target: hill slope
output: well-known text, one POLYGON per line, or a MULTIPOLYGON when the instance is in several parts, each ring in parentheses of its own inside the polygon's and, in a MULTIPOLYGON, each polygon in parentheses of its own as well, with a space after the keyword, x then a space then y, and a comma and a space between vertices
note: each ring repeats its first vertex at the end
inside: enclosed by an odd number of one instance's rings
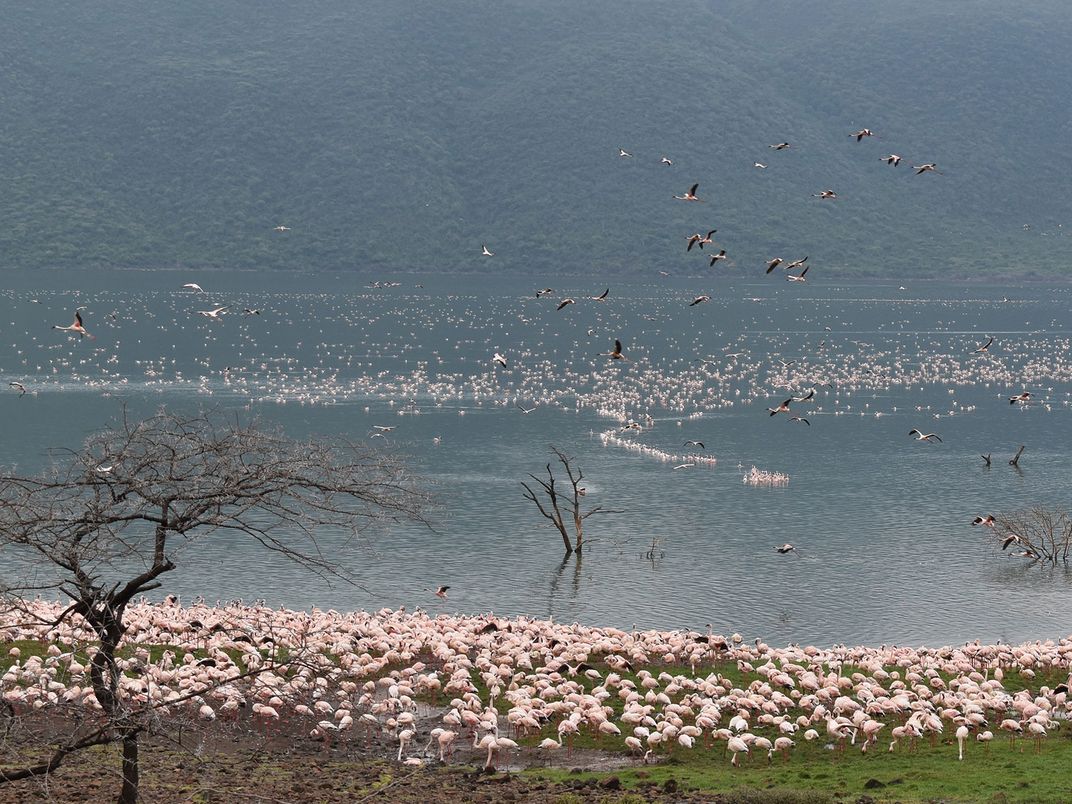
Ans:
POLYGON ((426 2, 236 3, 115 0, 97 8, 71 2, 30 5, 8 12, 0 125, 0 252, 6 266, 203 266, 373 270, 704 271, 707 261, 684 254, 685 235, 714 227, 735 263, 716 270, 755 271, 768 257, 812 255, 813 263, 850 272, 1052 274, 1069 209, 1067 137, 1072 64, 1054 57, 1072 37, 1072 15, 1059 0, 1041 0, 1028 10, 988 0, 943 4, 912 0, 886 4, 763 2, 470 2, 448 6, 426 2), (696 181, 703 205, 671 200, 696 181), (909 165, 935 161, 943 175, 915 175, 909 165), (858 143, 848 133, 864 126, 878 135, 858 143), (891 151, 905 157, 898 169, 878 161, 891 151), (828 187, 840 196, 831 202, 812 197, 828 187), (493 261, 479 257, 484 240, 497 252, 493 261), (777 153, 766 146, 785 140, 793 147, 777 153))

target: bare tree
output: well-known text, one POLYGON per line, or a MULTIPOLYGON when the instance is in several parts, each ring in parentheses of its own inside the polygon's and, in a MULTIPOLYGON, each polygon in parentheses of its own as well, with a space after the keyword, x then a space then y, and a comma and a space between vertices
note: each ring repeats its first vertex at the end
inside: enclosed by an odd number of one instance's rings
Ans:
POLYGON ((117 801, 132 804, 139 798, 138 737, 151 727, 150 707, 139 707, 123 689, 119 651, 125 633, 124 613, 134 597, 162 586, 161 577, 175 569, 182 550, 196 549, 197 540, 225 533, 247 538, 318 573, 347 580, 334 558, 321 552, 316 530, 322 527, 340 528, 353 534, 379 522, 422 521, 425 497, 400 463, 365 446, 349 443, 299 442, 254 423, 228 422, 218 413, 184 416, 161 412, 140 422, 126 419, 88 439, 80 451, 64 450, 51 468, 34 477, 0 475, 0 549, 13 558, 7 568, 29 559, 54 571, 55 579, 30 583, 0 580, 0 589, 14 605, 31 593, 60 592, 73 601, 52 624, 72 620, 98 641, 88 667, 92 688, 104 716, 96 725, 79 727, 44 760, 19 768, 0 768, 0 784, 50 774, 72 753, 95 744, 122 744, 122 787, 117 801))
POLYGON ((1072 547, 1072 521, 1066 511, 1038 506, 1033 508, 1006 514, 999 514, 994 517, 994 533, 1001 540, 1002 550, 1011 549, 1016 556, 1051 564, 1067 563, 1072 547))
POLYGON ((581 508, 581 499, 587 491, 581 484, 584 476, 580 469, 573 466, 572 458, 553 445, 551 449, 566 476, 569 485, 563 489, 556 479, 551 461, 546 466, 547 479, 530 474, 539 491, 538 492, 526 482, 521 483, 525 490, 524 497, 534 503, 542 515, 551 522, 561 535, 566 555, 582 552, 584 541, 583 522, 594 514, 621 513, 621 510, 607 509, 600 505, 594 506, 585 511, 581 508))

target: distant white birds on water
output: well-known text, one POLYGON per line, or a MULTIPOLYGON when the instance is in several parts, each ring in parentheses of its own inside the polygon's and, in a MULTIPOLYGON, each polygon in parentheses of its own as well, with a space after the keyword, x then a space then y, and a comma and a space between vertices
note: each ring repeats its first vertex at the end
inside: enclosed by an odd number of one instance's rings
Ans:
POLYGON ((187 283, 182 286, 183 289, 187 289, 191 290, 196 293, 206 293, 203 289, 199 284, 190 282, 192 283, 187 283))
POLYGON ((290 231, 292 229, 289 227, 281 224, 273 227, 273 231, 282 232, 290 231))

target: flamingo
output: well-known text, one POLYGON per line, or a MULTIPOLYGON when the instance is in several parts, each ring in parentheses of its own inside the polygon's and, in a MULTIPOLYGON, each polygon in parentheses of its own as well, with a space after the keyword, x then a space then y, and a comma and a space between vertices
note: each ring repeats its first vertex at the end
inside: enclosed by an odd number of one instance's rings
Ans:
POLYGON ((77 333, 80 338, 87 337, 92 340, 96 338, 86 331, 79 308, 75 310, 73 323, 68 326, 52 325, 52 329, 57 330, 77 333))
POLYGON ((728 739, 726 747, 728 751, 732 752, 731 765, 735 767, 739 767, 739 755, 742 753, 749 754, 749 747, 747 743, 741 736, 733 735, 728 739))
POLYGON ((678 195, 673 196, 674 199, 686 201, 703 201, 696 196, 696 192, 698 188, 698 183, 694 183, 683 195, 677 196, 678 195))
POLYGON ((964 744, 969 735, 970 731, 966 725, 960 725, 956 730, 955 735, 958 745, 958 760, 962 761, 964 757, 964 744))
POLYGON ((397 761, 402 761, 403 753, 406 747, 415 735, 415 730, 407 728, 399 732, 397 736, 399 743, 399 748, 397 756, 397 761))
POLYGON ((767 408, 769 415, 773 417, 779 413, 788 413, 790 410, 790 404, 795 400, 791 397, 774 408, 767 408))
POLYGON ((620 340, 616 339, 613 351, 606 353, 601 353, 601 355, 610 357, 611 359, 618 360, 624 360, 626 359, 622 353, 622 346, 620 340))
POLYGON ((702 250, 705 244, 709 244, 712 243, 712 235, 718 230, 710 230, 706 235, 694 234, 687 238, 688 242, 687 251, 690 251, 694 245, 699 245, 700 249, 702 250))
POLYGON ((929 433, 925 434, 917 429, 910 430, 908 435, 916 435, 918 441, 925 441, 928 443, 933 443, 930 439, 940 442, 943 440, 935 433, 929 433))

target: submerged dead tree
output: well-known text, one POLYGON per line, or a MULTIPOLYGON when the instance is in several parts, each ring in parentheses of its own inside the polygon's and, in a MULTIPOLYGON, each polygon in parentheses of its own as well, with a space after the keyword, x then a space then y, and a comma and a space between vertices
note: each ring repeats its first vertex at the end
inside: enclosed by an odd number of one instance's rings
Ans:
POLYGON ((528 475, 537 486, 531 486, 526 481, 521 483, 525 490, 524 497, 534 503, 542 516, 549 520, 561 535, 566 555, 582 552, 584 541, 583 521, 596 514, 621 513, 620 510, 608 509, 598 504, 582 511, 581 500, 587 490, 581 485, 584 475, 580 469, 573 466, 572 458, 553 445, 551 449, 566 476, 566 482, 561 483, 556 479, 552 461, 546 465, 547 479, 532 474, 528 475))
POLYGON ((72 601, 50 626, 68 621, 87 630, 96 638, 87 673, 102 718, 78 726, 42 760, 20 767, 0 766, 0 785, 54 773, 70 754, 93 745, 119 743, 122 747, 122 785, 119 804, 133 804, 139 797, 139 738, 160 719, 126 690, 120 652, 126 629, 124 614, 135 597, 163 586, 163 577, 177 568, 182 554, 198 550, 202 540, 216 536, 246 539, 324 576, 348 579, 335 556, 322 550, 317 531, 323 527, 355 534, 379 522, 421 521, 425 497, 401 463, 364 445, 293 440, 274 430, 227 420, 219 412, 186 416, 162 412, 142 421, 123 420, 88 439, 81 450, 64 450, 51 468, 36 476, 0 475, 0 565, 8 575, 25 566, 33 581, 0 578, 5 603, 11 607, 34 594, 63 594, 72 601))
POLYGON ((1016 557, 1047 563, 1055 566, 1059 563, 1067 564, 1072 550, 1072 520, 1066 511, 1040 506, 1007 514, 999 514, 994 517, 994 532, 1001 542, 1001 549, 1016 557))

